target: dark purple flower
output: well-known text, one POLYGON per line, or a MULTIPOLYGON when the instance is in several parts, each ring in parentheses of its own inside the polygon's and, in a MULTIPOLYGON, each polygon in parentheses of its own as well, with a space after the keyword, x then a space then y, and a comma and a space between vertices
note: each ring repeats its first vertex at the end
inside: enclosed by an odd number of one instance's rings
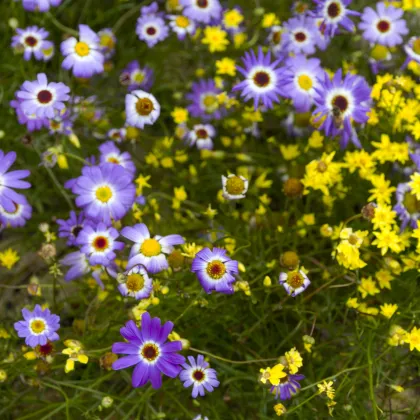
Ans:
POLYGON ((127 356, 121 358, 114 362, 112 366, 114 370, 124 369, 135 365, 132 377, 132 383, 133 387, 140 387, 145 385, 149 380, 155 390, 162 386, 162 373, 172 378, 176 378, 181 370, 181 364, 185 363, 185 357, 176 353, 182 350, 182 345, 181 341, 166 342, 168 336, 172 331, 174 324, 168 320, 162 327, 160 318, 151 318, 148 312, 142 314, 141 325, 141 331, 132 320, 128 321, 124 327, 120 329, 121 336, 129 342, 122 342, 114 343, 112 347, 112 352, 118 354, 126 354, 127 356))
POLYGON ((301 387, 298 381, 305 379, 304 375, 296 374, 288 374, 287 377, 281 379, 279 384, 271 387, 270 391, 274 394, 276 399, 285 400, 291 399, 292 397, 301 387))

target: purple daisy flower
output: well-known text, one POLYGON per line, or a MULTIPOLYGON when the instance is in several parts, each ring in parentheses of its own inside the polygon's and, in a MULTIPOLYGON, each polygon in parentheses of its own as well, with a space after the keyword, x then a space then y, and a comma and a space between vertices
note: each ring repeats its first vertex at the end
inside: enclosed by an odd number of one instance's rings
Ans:
POLYGON ((138 18, 136 28, 136 33, 139 39, 143 41, 151 48, 168 37, 169 33, 169 29, 162 17, 155 15, 145 15, 138 18))
POLYGON ((65 266, 70 267, 64 277, 64 280, 68 282, 69 281, 79 278, 90 272, 91 270, 88 260, 85 254, 79 251, 74 252, 70 253, 60 260, 60 264, 65 266))
POLYGON ((206 121, 213 119, 219 120, 226 114, 225 109, 220 107, 217 97, 222 91, 217 88, 213 79, 202 80, 192 84, 192 92, 187 94, 186 97, 191 103, 187 108, 192 117, 201 118, 206 121))
POLYGON ((347 8, 353 0, 314 0, 317 5, 317 7, 313 15, 323 19, 321 26, 321 32, 330 37, 334 36, 338 30, 340 26, 350 32, 355 32, 355 25, 349 17, 350 16, 359 16, 360 12, 353 11, 347 8))
POLYGON ((275 25, 268 29, 270 30, 267 40, 269 44, 274 56, 280 60, 283 60, 287 56, 287 52, 285 50, 285 39, 284 35, 285 31, 283 27, 279 25, 275 25))
POLYGON ((0 205, 0 225, 7 227, 9 226, 14 228, 17 227, 21 227, 25 225, 27 220, 31 219, 32 213, 32 208, 30 204, 29 204, 24 196, 20 196, 22 197, 22 203, 14 203, 15 209, 12 211, 8 211, 0 205))
POLYGON ((68 101, 69 97, 70 88, 63 83, 56 83, 52 82, 48 83, 47 76, 43 73, 39 73, 36 81, 27 81, 23 83, 20 89, 16 94, 17 98, 21 100, 20 106, 24 113, 28 115, 34 114, 39 118, 54 118, 56 111, 61 111, 65 108, 64 101, 68 101))
POLYGON ((117 40, 111 28, 107 28, 100 30, 98 33, 100 50, 102 54, 103 54, 105 59, 110 59, 115 53, 115 47, 117 40))
POLYGON ((289 53, 310 55, 314 53, 319 42, 319 32, 314 19, 308 16, 301 15, 290 19, 284 23, 285 34, 284 32, 284 42, 285 50, 289 53))
POLYGON ((114 370, 124 369, 135 365, 132 377, 132 384, 134 388, 144 386, 149 380, 155 390, 162 386, 162 373, 172 378, 176 378, 181 370, 181 366, 185 361, 185 357, 176 353, 182 349, 182 345, 181 341, 166 342, 168 336, 172 331, 174 324, 168 320, 162 327, 160 318, 151 318, 148 312, 142 314, 141 325, 141 331, 132 320, 128 321, 124 327, 120 329, 121 336, 129 342, 118 342, 113 344, 112 348, 112 352, 118 354, 127 354, 127 356, 121 358, 114 362, 112 366, 114 370))
POLYGON ((85 225, 78 235, 76 241, 76 245, 80 246, 80 251, 87 255, 90 265, 102 265, 106 267, 110 265, 115 260, 116 256, 115 251, 121 251, 124 247, 124 243, 115 240, 119 237, 118 231, 114 228, 108 226, 101 222, 96 225, 85 225))
POLYGON ((183 14, 188 17, 197 22, 200 22, 206 24, 210 23, 212 20, 216 21, 220 20, 222 9, 221 5, 219 0, 180 0, 180 4, 184 7, 183 14))
POLYGON ((125 85, 129 85, 128 86, 129 91, 140 89, 148 91, 152 87, 154 80, 153 70, 145 64, 142 68, 137 60, 132 60, 123 71, 120 77, 120 81, 125 85))
POLYGON ((127 269, 130 269, 136 265, 143 265, 150 273, 155 274, 167 269, 169 266, 165 254, 169 254, 174 250, 173 246, 176 245, 184 244, 184 239, 179 235, 175 234, 164 236, 164 237, 157 235, 152 238, 148 229, 145 224, 141 223, 142 224, 137 224, 132 227, 126 227, 122 229, 121 234, 124 237, 134 242, 134 244, 131 249, 127 266, 127 269))
POLYGON ((76 245, 76 241, 78 236, 80 232, 84 227, 85 225, 90 223, 85 217, 84 212, 80 212, 78 216, 74 211, 71 211, 69 219, 65 220, 61 219, 56 220, 59 227, 58 236, 61 237, 67 238, 67 245, 71 246, 76 245))
POLYGON ((79 25, 79 41, 74 37, 70 37, 61 43, 61 52, 65 58, 62 63, 62 67, 67 70, 72 69, 74 76, 82 78, 89 78, 104 71, 104 56, 101 51, 100 40, 97 34, 90 29, 88 25, 79 25))
POLYGON ((76 205, 84 209, 86 216, 94 220, 110 224, 112 219, 117 220, 121 219, 133 205, 135 197, 135 187, 132 182, 132 178, 122 166, 109 163, 105 163, 98 166, 87 166, 82 169, 82 175, 73 182, 71 188, 74 194, 79 195, 76 199, 76 205))
POLYGON ((15 99, 10 102, 10 106, 15 109, 15 110, 19 124, 26 125, 28 131, 30 132, 37 131, 43 128, 48 126, 49 120, 45 118, 38 118, 35 114, 27 115, 25 113, 21 107, 23 100, 16 97, 17 93, 15 91, 15 99))
POLYGON ((359 23, 359 27, 363 32, 363 37, 368 41, 372 43, 393 47, 402 43, 403 41, 403 36, 409 33, 405 20, 400 18, 403 16, 403 10, 392 6, 387 6, 382 2, 376 4, 376 11, 370 7, 365 8, 361 17, 361 22, 359 23))
POLYGON ((159 6, 157 2, 154 2, 149 5, 141 7, 141 14, 142 16, 149 15, 163 15, 163 13, 162 12, 158 12, 159 8, 159 6))
POLYGON ((396 195, 397 203, 393 209, 397 214, 402 223, 400 228, 402 232, 408 225, 414 229, 418 228, 418 221, 420 217, 420 202, 413 193, 411 195, 411 188, 408 183, 399 183, 396 190, 396 195))
POLYGON ((301 270, 291 270, 293 271, 284 272, 280 273, 279 279, 279 283, 283 286, 288 294, 294 297, 303 292, 311 283, 309 279, 305 273, 301 270))
POLYGON ((26 198, 22 195, 15 192, 13 188, 20 189, 27 189, 31 187, 30 183, 21 179, 28 177, 30 173, 29 170, 18 170, 7 172, 16 160, 16 153, 14 152, 5 153, 0 149, 0 205, 8 212, 12 212, 16 211, 16 205, 23 205, 27 204, 26 198))
POLYGON ((188 356, 188 360, 190 364, 185 363, 182 365, 184 369, 180 372, 179 377, 185 387, 189 387, 193 384, 192 397, 195 398, 199 395, 204 397, 206 389, 207 392, 213 392, 214 388, 218 387, 220 383, 217 379, 217 373, 214 369, 210 368, 208 363, 204 360, 204 356, 200 354, 197 357, 197 362, 192 356, 188 356))
POLYGON ((246 52, 242 59, 244 67, 237 66, 238 71, 245 77, 245 80, 234 86, 232 91, 241 91, 241 95, 246 100, 253 99, 255 108, 257 108, 260 101, 267 108, 273 108, 273 102, 279 102, 279 97, 282 93, 280 87, 284 73, 284 69, 279 67, 280 60, 271 61, 271 53, 269 52, 265 56, 260 46, 257 56, 254 51, 246 52))
POLYGON ((52 314, 49 309, 42 310, 41 306, 37 304, 32 312, 25 308, 22 309, 23 321, 19 321, 14 324, 14 327, 17 332, 19 337, 25 337, 25 344, 33 348, 39 345, 45 345, 49 339, 49 341, 55 341, 60 338, 56 332, 60 327, 60 318, 58 315, 52 314))
POLYGON ((323 80, 315 90, 314 100, 316 105, 313 115, 318 116, 318 119, 325 117, 321 127, 325 131, 326 135, 333 137, 339 135, 341 136, 341 147, 346 147, 350 139, 357 147, 361 147, 356 131, 352 126, 352 120, 360 124, 367 122, 370 108, 370 99, 371 89, 364 78, 357 75, 347 74, 342 79, 342 70, 340 69, 335 74, 332 81, 326 73, 323 80))
POLYGON ((124 280, 119 284, 118 288, 120 292, 123 296, 129 296, 133 297, 138 300, 148 298, 151 294, 153 290, 153 285, 152 280, 149 276, 145 268, 141 265, 136 265, 130 270, 125 273, 124 280))
POLYGON ((127 152, 121 152, 112 141, 104 142, 99 148, 100 153, 101 151, 100 159, 100 163, 110 163, 122 166, 133 179, 136 171, 135 165, 133 162, 129 153, 127 152))
POLYGON ((23 55, 25 60, 29 60, 33 54, 36 60, 43 60, 44 58, 43 50, 49 46, 45 41, 49 34, 45 29, 35 26, 31 26, 24 29, 16 28, 16 35, 12 39, 12 47, 15 48, 22 47, 24 52, 23 55))
POLYGON ((226 250, 214 247, 212 251, 206 247, 197 253, 192 263, 191 271, 195 273, 201 285, 208 294, 214 291, 229 294, 233 293, 233 284, 235 281, 235 275, 238 274, 238 262, 229 258, 226 254, 226 250))
POLYGON ((194 126, 192 130, 189 132, 187 142, 190 147, 196 145, 199 150, 205 149, 208 150, 213 150, 213 139, 216 133, 216 132, 213 126, 209 124, 199 124, 194 126))
POLYGON ((283 89, 292 100, 295 107, 298 112, 308 112, 313 102, 313 96, 319 84, 319 79, 324 73, 321 67, 320 59, 314 58, 307 58, 301 55, 297 55, 288 59, 285 64, 286 69, 284 77, 284 82, 283 89))
POLYGON ((415 61, 420 64, 420 36, 415 36, 410 38, 408 42, 404 45, 404 49, 407 55, 407 58, 405 62, 403 67, 406 67, 409 63, 411 61, 415 61))
POLYGON ((270 392, 274 394, 276 399, 285 400, 291 399, 294 394, 296 394, 301 387, 299 381, 303 380, 305 377, 304 375, 296 374, 288 374, 287 377, 281 379, 279 384, 271 387, 270 392))
POLYGON ((50 8, 51 7, 56 7, 60 5, 62 1, 63 0, 22 0, 22 2, 23 6, 26 11, 32 11, 47 12, 50 8))

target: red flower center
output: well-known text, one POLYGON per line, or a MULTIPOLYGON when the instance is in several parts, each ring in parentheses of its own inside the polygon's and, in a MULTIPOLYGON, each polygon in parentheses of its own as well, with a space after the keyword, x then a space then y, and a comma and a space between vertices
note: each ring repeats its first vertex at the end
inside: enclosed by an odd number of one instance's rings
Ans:
POLYGON ((341 112, 345 112, 347 110, 348 106, 348 99, 341 95, 339 95, 335 97, 332 102, 334 106, 338 107, 339 108, 341 112))
POLYGON ((39 92, 37 96, 38 101, 43 104, 47 104, 50 102, 51 102, 53 96, 49 90, 43 90, 39 92))
POLYGON ((265 87, 269 84, 270 80, 270 77, 268 73, 260 71, 255 74, 253 79, 255 84, 260 87, 265 87))
POLYGON ((196 4, 197 4, 198 7, 203 8, 207 8, 208 6, 208 0, 197 0, 196 4))
POLYGON ((389 21, 384 20, 380 20, 377 24, 377 28, 381 33, 385 33, 389 31, 391 26, 389 21))
POLYGON ((204 129, 198 129, 196 132, 197 137, 201 139, 204 139, 208 137, 207 131, 204 129))
POLYGON ((108 239, 102 236, 97 236, 99 237, 95 238, 93 245, 97 251, 103 251, 108 245, 108 239))
POLYGON ((25 42, 28 46, 32 47, 36 46, 36 45, 38 42, 36 38, 32 36, 29 36, 25 38, 25 42))
POLYGON ((151 36, 155 35, 157 32, 156 28, 154 27, 149 27, 146 29, 146 33, 151 36))
POLYGON ((305 33, 303 32, 298 32, 296 33, 295 34, 295 40, 298 42, 304 42, 306 39, 307 38, 305 33))
POLYGON ((327 13, 330 18, 335 18, 338 16, 339 16, 341 9, 340 10, 340 5, 337 3, 334 2, 330 4, 327 9, 327 13))
POLYGON ((204 373, 200 370, 195 370, 192 376, 193 376, 193 378, 197 381, 202 381, 204 378, 204 373))

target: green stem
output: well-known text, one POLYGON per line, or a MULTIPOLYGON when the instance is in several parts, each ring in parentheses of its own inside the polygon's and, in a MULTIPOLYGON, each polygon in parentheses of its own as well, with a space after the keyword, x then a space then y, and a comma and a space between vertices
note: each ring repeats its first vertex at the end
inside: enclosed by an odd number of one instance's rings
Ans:
POLYGON ((262 359, 256 359, 244 361, 236 361, 220 357, 208 352, 190 347, 189 350, 209 356, 209 357, 223 361, 227 363, 236 364, 249 364, 267 362, 278 361, 278 358, 262 359))
POLYGON ((68 27, 67 27, 59 22, 52 14, 48 12, 47 14, 46 14, 51 21, 56 27, 64 32, 68 33, 76 37, 80 36, 79 35, 78 31, 75 30, 68 27))
POLYGON ((373 366, 372 357, 372 337, 370 337, 370 338, 367 351, 368 362, 369 384, 369 390, 370 398, 372 402, 373 413, 374 417, 375 420, 378 420, 377 406, 375 397, 373 379, 373 373, 372 364, 373 366))

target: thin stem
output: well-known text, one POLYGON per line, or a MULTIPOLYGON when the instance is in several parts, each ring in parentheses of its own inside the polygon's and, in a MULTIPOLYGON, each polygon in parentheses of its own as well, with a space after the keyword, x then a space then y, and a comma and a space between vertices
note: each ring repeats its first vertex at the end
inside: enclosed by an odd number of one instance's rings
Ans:
POLYGON ((79 35, 78 31, 75 30, 68 27, 67 27, 59 22, 51 13, 47 12, 47 14, 46 14, 48 17, 56 27, 64 32, 68 33, 76 37, 80 36, 79 35))
POLYGON ((278 361, 278 358, 262 359, 255 359, 244 361, 235 361, 217 356, 211 353, 201 350, 190 347, 189 350, 191 350, 198 353, 201 353, 210 357, 216 359, 223 361, 227 363, 236 364, 247 364, 260 363, 265 362, 278 361))
POLYGON ((117 33, 120 28, 125 22, 128 19, 137 12, 143 7, 143 3, 142 5, 138 5, 133 8, 129 10, 123 15, 121 17, 115 24, 112 29, 112 31, 115 35, 117 33))
POLYGON ((369 390, 370 398, 372 402, 373 411, 374 419, 378 420, 377 406, 375 397, 373 381, 372 356, 372 337, 370 337, 370 338, 367 351, 368 362, 369 384, 369 390))

